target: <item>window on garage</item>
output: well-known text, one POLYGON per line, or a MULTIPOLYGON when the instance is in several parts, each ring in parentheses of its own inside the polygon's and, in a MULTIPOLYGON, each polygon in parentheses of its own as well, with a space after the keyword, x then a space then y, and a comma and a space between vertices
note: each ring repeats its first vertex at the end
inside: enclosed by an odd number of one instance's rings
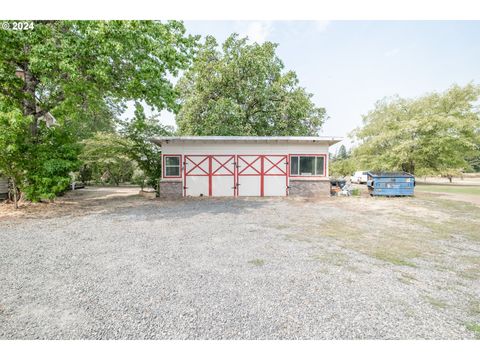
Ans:
POLYGON ((164 177, 180 177, 181 165, 181 156, 179 155, 165 155, 164 158, 164 177))
POLYGON ((294 155, 290 157, 290 176, 324 176, 324 164, 325 158, 323 155, 319 156, 313 155, 294 155))

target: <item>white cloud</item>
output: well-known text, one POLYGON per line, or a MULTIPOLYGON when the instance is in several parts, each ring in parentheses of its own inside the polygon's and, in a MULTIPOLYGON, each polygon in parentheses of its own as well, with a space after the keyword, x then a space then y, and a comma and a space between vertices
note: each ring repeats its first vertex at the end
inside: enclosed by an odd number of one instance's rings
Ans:
POLYGON ((400 49, 398 48, 393 48, 393 49, 386 51, 384 54, 385 57, 391 57, 397 55, 400 51, 400 49))
POLYGON ((245 34, 249 39, 249 40, 253 42, 262 43, 266 41, 268 37, 271 33, 273 29, 272 22, 268 21, 257 21, 249 23, 245 34))
POLYGON ((323 32, 326 31, 327 27, 330 25, 331 21, 326 20, 322 20, 320 21, 316 21, 314 22, 316 30, 319 32, 323 32))

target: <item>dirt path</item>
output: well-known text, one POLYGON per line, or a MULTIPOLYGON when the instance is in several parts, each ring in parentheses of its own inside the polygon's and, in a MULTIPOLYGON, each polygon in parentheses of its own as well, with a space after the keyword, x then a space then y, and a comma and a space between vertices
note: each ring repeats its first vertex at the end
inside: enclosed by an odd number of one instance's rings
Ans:
POLYGON ((100 212, 119 207, 130 206, 139 201, 144 201, 144 199, 138 195, 140 189, 136 187, 87 187, 85 188, 67 192, 64 196, 57 198, 53 203, 24 203, 20 204, 19 209, 15 210, 12 204, 4 203, 0 205, 0 221, 11 220, 17 218, 48 218, 54 216, 58 216, 76 214, 83 214, 100 212))

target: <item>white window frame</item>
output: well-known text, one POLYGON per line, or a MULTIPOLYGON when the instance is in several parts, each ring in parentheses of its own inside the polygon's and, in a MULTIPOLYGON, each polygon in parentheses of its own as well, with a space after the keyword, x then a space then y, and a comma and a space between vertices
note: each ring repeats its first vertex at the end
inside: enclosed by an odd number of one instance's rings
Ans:
POLYGON ((290 163, 289 165, 290 177, 325 177, 326 175, 326 155, 324 154, 290 154, 290 163), (300 158, 302 157, 306 157, 315 158, 314 163, 314 174, 301 174, 300 169, 300 158), (318 174, 316 173, 317 167, 317 161, 319 157, 323 158, 323 161, 322 174, 318 174), (291 172, 292 166, 293 161, 297 161, 297 165, 298 173, 294 174, 291 172))
POLYGON ((182 155, 174 154, 166 154, 164 155, 163 156, 163 178, 181 178, 182 164, 182 155), (177 165, 167 165, 167 158, 172 158, 170 157, 175 157, 179 159, 179 164, 177 165), (167 168, 178 168, 178 175, 167 175, 167 168))

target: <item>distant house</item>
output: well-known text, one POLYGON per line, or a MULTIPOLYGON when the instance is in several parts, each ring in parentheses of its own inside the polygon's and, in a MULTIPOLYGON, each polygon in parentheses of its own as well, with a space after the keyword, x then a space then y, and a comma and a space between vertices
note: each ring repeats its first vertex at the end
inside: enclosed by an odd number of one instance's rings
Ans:
POLYGON ((330 195, 330 186, 328 176, 328 147, 342 140, 338 138, 328 137, 305 137, 295 136, 289 137, 273 136, 267 137, 233 136, 187 136, 183 137, 161 137, 151 140, 162 148, 163 168, 159 191, 161 197, 204 196, 303 196, 330 195))

